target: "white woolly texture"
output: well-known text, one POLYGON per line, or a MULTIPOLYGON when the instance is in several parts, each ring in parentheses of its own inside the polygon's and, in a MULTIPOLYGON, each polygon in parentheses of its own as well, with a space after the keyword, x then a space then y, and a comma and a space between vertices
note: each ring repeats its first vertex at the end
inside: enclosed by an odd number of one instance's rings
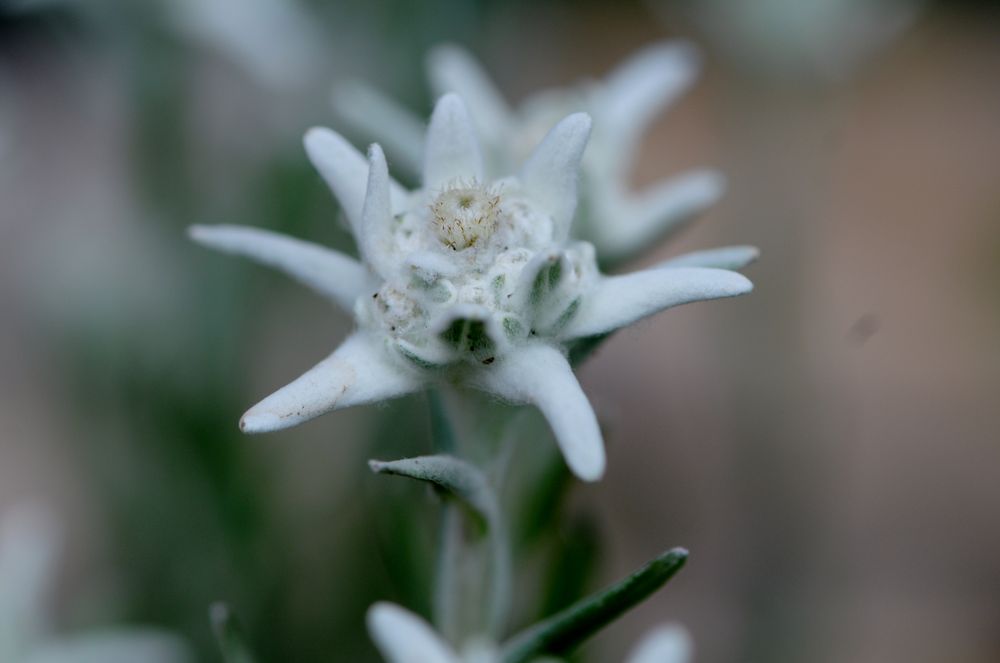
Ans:
POLYGON ((649 633, 641 640, 627 659, 627 663, 688 663, 691 659, 692 646, 690 637, 684 628, 678 626, 660 626, 649 633))
POLYGON ((408 372, 389 362, 377 339, 370 335, 358 332, 351 336, 331 355, 294 381, 263 400, 245 413, 240 422, 240 429, 249 433, 271 432, 293 426, 335 409, 392 398, 418 390, 423 385, 408 372))
POLYGON ((305 133, 304 144, 309 159, 333 192, 342 208, 351 229, 355 232, 359 232, 368 175, 368 164, 364 156, 339 134, 324 128, 312 128, 305 133))
POLYGON ((385 149, 394 156, 394 164, 415 177, 420 173, 423 161, 424 123, 398 102, 382 92, 361 81, 349 80, 337 84, 331 94, 333 109, 344 123, 368 140, 379 140, 385 149))
POLYGON ((494 370, 479 372, 477 386, 514 403, 534 403, 546 417, 553 430, 568 465, 577 476, 586 481, 596 481, 603 475, 606 463, 602 437, 596 417, 566 360, 561 353, 547 345, 536 344, 523 347, 519 352, 513 353, 498 364, 494 370))
MULTIPOLYGON (((191 229, 192 237, 203 244, 273 265, 329 296, 354 313, 358 329, 329 357, 246 412, 239 425, 247 433, 274 431, 301 423, 331 410, 396 397, 439 381, 487 390, 505 400, 537 406, 546 417, 569 467, 584 481, 601 478, 606 464, 598 422, 565 357, 574 339, 603 334, 674 305, 749 292, 750 282, 731 271, 676 266, 616 277, 601 277, 593 245, 568 239, 577 201, 577 182, 591 126, 589 115, 574 112, 556 123, 513 178, 485 179, 476 130, 461 98, 448 93, 436 104, 427 130, 423 188, 408 194, 392 181, 381 146, 371 145, 367 159, 330 129, 311 129, 305 138, 306 150, 343 207, 358 245, 362 263, 329 250, 257 230, 227 227, 191 229)), ((468 74, 468 67, 452 63, 448 66, 468 74)))
MULTIPOLYGON (((361 231, 360 227, 363 206, 366 193, 369 167, 368 160, 344 138, 335 132, 325 128, 312 128, 304 135, 304 145, 311 162, 333 192, 344 212, 351 230, 358 237, 361 231)), ((389 187, 393 212, 406 206, 406 193, 398 184, 390 180, 389 187)))
POLYGON ((370 608, 367 615, 367 624, 370 635, 387 663, 463 663, 459 658, 424 619, 394 604, 381 601, 370 608))
POLYGON ((562 241, 567 237, 577 203, 577 185, 578 173, 591 128, 591 119, 586 113, 574 113, 563 120, 550 131, 529 158, 522 169, 521 176, 527 194, 544 209, 548 211, 554 220, 556 239, 562 241))
POLYGON ((464 105, 458 95, 448 94, 441 98, 434 110, 428 127, 423 178, 423 185, 426 190, 437 190, 463 178, 479 181, 483 180, 483 163, 472 122, 464 105))
POLYGON ((695 267, 714 268, 732 270, 738 270, 744 268, 758 259, 761 252, 754 246, 728 246, 712 249, 692 252, 680 255, 662 262, 654 266, 660 268, 695 267))
POLYGON ((192 226, 189 230, 189 236, 200 244, 227 253, 244 256, 263 264, 280 270, 335 302, 345 311, 351 311, 358 296, 373 286, 371 276, 362 264, 338 252, 290 237, 259 229, 225 225, 211 226, 192 226))
POLYGON ((668 308, 687 303, 736 296, 750 292, 754 286, 747 278, 735 272, 725 270, 683 267, 668 270, 652 269, 621 276, 602 278, 580 307, 578 314, 569 324, 563 335, 567 339, 599 335, 630 324, 668 308))
MULTIPOLYGON (((574 229, 576 236, 594 243, 602 260, 621 261, 649 247, 651 241, 679 228, 682 224, 714 203, 722 193, 723 179, 699 180, 700 173, 654 186, 650 191, 632 194, 629 179, 643 136, 655 119, 694 83, 701 59, 695 46, 685 41, 662 41, 647 45, 610 72, 603 81, 587 81, 572 87, 542 90, 531 95, 517 108, 512 110, 475 58, 457 45, 447 45, 432 49, 427 58, 428 79, 437 94, 457 93, 467 100, 485 149, 483 157, 493 176, 509 173, 517 167, 556 121, 576 111, 586 111, 593 119, 593 136, 582 166, 584 216, 574 229)), ((560 231, 569 226, 559 223, 560 231)))
POLYGON ((503 98, 479 63, 460 47, 448 44, 433 48, 428 55, 427 62, 428 75, 433 89, 439 94, 456 93, 466 103, 483 139, 492 144, 501 139, 505 132, 511 113, 510 109, 503 98))
POLYGON ((391 241, 393 219, 392 215, 388 169, 385 157, 380 146, 373 144, 369 150, 369 168, 365 199, 362 211, 362 229, 357 237, 360 251, 365 262, 370 265, 376 274, 384 280, 397 273, 397 267, 394 262, 391 241))

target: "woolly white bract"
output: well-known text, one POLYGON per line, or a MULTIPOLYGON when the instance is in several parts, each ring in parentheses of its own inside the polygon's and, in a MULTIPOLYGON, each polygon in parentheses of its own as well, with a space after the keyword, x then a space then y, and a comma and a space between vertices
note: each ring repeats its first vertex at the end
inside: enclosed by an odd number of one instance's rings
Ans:
MULTIPOLYGON (((463 646, 461 653, 457 652, 421 617, 397 605, 381 601, 370 608, 367 617, 368 630, 378 649, 388 663, 499 663, 500 657, 495 645, 488 641, 474 639, 463 646)), ((676 626, 659 626, 648 633, 636 646, 627 658, 625 663, 687 663, 690 659, 691 649, 690 638, 683 628, 676 626)))
MULTIPOLYGON (((641 192, 632 194, 628 181, 642 136, 658 115, 692 84, 698 69, 698 51, 683 41, 658 42, 639 51, 599 81, 589 81, 573 87, 550 89, 534 94, 518 107, 512 109, 474 58, 459 46, 440 46, 431 52, 426 63, 432 87, 437 94, 457 93, 465 100, 482 139, 488 172, 497 175, 511 173, 555 121, 574 111, 585 111, 593 117, 593 137, 582 165, 581 216, 573 234, 594 244, 602 261, 616 261, 628 258, 713 204, 723 194, 724 178, 716 170, 698 169, 658 183, 641 192)), ((338 87, 333 94, 333 106, 347 123, 378 140, 383 140, 390 155, 411 166, 421 163, 423 146, 418 122, 394 102, 362 83, 352 82, 338 87)))
POLYGON ((583 480, 596 480, 604 473, 605 459, 600 426, 566 359, 567 348, 581 339, 603 335, 673 305, 746 293, 753 287, 745 277, 727 270, 681 266, 610 277, 598 273, 592 245, 568 239, 577 203, 578 173, 592 120, 581 112, 562 119, 543 139, 513 177, 488 179, 472 119, 458 96, 449 93, 437 103, 427 130, 422 188, 409 193, 390 178, 382 148, 373 144, 366 159, 332 130, 312 129, 305 136, 306 151, 340 202, 358 246, 361 261, 321 247, 260 230, 226 226, 192 228, 192 236, 201 243, 225 251, 245 255, 284 270, 354 314, 358 327, 334 353, 296 380, 260 402, 244 415, 240 425, 245 432, 273 431, 295 425, 331 410, 400 396, 436 383, 450 383, 486 391, 508 402, 536 405, 547 418, 569 467, 583 480))

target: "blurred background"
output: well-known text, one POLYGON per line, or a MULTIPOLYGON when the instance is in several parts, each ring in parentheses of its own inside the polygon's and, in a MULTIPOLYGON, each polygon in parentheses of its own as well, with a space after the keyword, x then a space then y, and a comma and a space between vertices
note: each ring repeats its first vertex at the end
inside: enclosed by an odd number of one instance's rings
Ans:
POLYGON ((462 0, 339 2, 259 0, 0 0, 0 516, 15 503, 41 503, 58 515, 65 544, 50 612, 59 629, 72 632, 110 623, 159 625, 189 638, 202 661, 217 661, 206 613, 209 602, 225 598, 241 616, 262 661, 374 661, 362 620, 368 604, 383 597, 427 613, 438 511, 434 499, 416 487, 370 475, 364 460, 427 452, 426 397, 339 412, 281 434, 244 438, 235 425, 244 409, 327 354, 350 328, 350 320, 280 274, 199 249, 184 238, 191 223, 239 223, 277 230, 353 252, 332 198, 305 158, 300 135, 312 124, 340 127, 328 100, 334 83, 365 79, 425 117, 431 103, 422 62, 428 47, 449 40, 471 48, 513 103, 542 88, 599 77, 640 46, 665 37, 691 38, 704 53, 703 75, 690 93, 657 121, 638 159, 636 187, 695 166, 718 166, 730 179, 727 197, 681 237, 650 251, 634 268, 683 251, 726 244, 757 244, 764 256, 747 271, 757 290, 747 299, 682 307, 615 335, 582 369, 581 380, 608 430, 609 473, 599 485, 574 485, 546 554, 560 556, 575 573, 548 593, 553 605, 621 576, 669 545, 689 547, 691 562, 665 590, 602 634, 586 650, 590 661, 616 661, 647 627, 668 619, 690 627, 700 663, 814 661, 987 663, 1000 659, 1000 8, 992 2, 650 0, 643 3, 462 0))

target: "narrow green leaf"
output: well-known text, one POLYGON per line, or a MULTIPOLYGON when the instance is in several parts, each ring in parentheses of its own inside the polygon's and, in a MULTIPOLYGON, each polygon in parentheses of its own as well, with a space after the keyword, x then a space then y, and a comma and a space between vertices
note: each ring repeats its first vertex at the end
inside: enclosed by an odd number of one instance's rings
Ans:
POLYGON ((469 463, 449 455, 434 455, 391 461, 370 460, 369 465, 373 472, 403 476, 431 483, 457 498, 486 527, 492 552, 493 565, 489 622, 489 629, 495 633, 501 628, 509 610, 511 577, 512 573, 509 540, 496 495, 484 474, 469 463))
POLYGON ((599 592, 576 603, 559 613, 525 630, 509 639, 501 652, 501 663, 523 663, 543 655, 566 655, 584 641, 644 600, 664 585, 686 562, 689 553, 684 549, 676 548, 662 554, 623 580, 599 592))
POLYGON ((485 476, 477 469, 464 461, 448 455, 432 455, 389 461, 370 460, 369 465, 372 471, 376 473, 403 476, 431 483, 456 497, 466 506, 488 527, 495 521, 499 513, 496 498, 485 476))
POLYGON ((254 663, 254 658, 245 642, 241 626, 228 605, 223 602, 218 602, 211 605, 210 610, 210 620, 224 663, 254 663))

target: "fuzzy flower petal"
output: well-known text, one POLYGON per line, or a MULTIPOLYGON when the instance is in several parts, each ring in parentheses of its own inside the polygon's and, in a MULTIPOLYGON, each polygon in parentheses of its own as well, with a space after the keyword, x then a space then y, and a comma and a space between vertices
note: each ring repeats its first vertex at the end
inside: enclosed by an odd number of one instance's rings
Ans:
POLYGON ((385 352, 378 340, 363 332, 356 332, 345 340, 341 346, 328 357, 294 381, 272 394, 246 412, 240 422, 240 429, 248 433, 262 433, 284 429, 304 422, 335 409, 397 397, 421 389, 422 383, 411 374, 386 358, 385 352))
POLYGON ((203 245, 227 253, 244 256, 263 264, 280 270, 319 293, 330 298, 346 311, 350 311, 356 298, 363 292, 373 287, 372 278, 365 267, 357 261, 341 253, 315 244, 261 229, 229 225, 194 226, 189 229, 190 238, 203 245))
POLYGON ((427 68, 431 86, 437 95, 443 95, 450 92, 457 93, 466 103, 472 116, 481 128, 494 130, 483 135, 484 140, 494 142, 511 121, 511 110, 489 77, 479 64, 467 51, 455 45, 448 44, 434 48, 429 54, 427 60, 427 68))
MULTIPOLYGON (((335 132, 324 128, 312 128, 305 134, 304 143, 309 158, 333 192, 344 211, 353 233, 358 236, 368 177, 368 160, 344 138, 335 132)), ((406 191, 396 183, 390 182, 390 191, 394 210, 405 206, 406 191)))
POLYGON ((690 637, 684 628, 677 626, 661 626, 646 635, 629 655, 626 663, 686 663, 690 660, 692 647, 690 637))
POLYGON ((713 249, 692 252, 680 255, 657 264, 655 268, 701 267, 731 270, 739 270, 749 265, 758 259, 760 252, 755 246, 730 246, 713 249))
MULTIPOLYGON (((306 137, 307 149, 346 211, 365 268, 372 278, 338 295, 343 305, 357 292, 351 308, 358 330, 326 360, 246 412, 240 424, 245 432, 266 432, 292 426, 334 409, 391 398, 442 381, 484 390, 510 402, 536 405, 546 417, 570 469, 583 480, 592 481, 603 475, 606 460, 598 421, 565 356, 576 338, 600 335, 677 304, 747 293, 752 287, 742 275, 722 270, 675 267, 612 277, 601 276, 592 244, 568 239, 578 195, 577 182, 591 128, 590 116, 574 112, 554 125, 515 176, 485 179, 477 137, 463 101, 448 93, 437 102, 427 130, 423 186, 411 193, 396 193, 381 147, 373 145, 366 160, 333 131, 314 129, 306 137)), ((316 280, 311 267, 286 268, 299 278, 316 280)), ((279 259, 267 254, 272 263, 284 266, 279 259)))
POLYGON ((593 229, 604 251, 604 257, 611 258, 623 257, 638 251, 643 247, 684 226, 719 200, 725 192, 725 178, 716 171, 706 169, 689 172, 662 182, 624 201, 616 196, 603 200, 600 206, 610 218, 617 219, 615 224, 598 225, 593 229))
POLYGON ((685 91, 693 82, 699 66, 698 51, 691 44, 680 41, 670 41, 653 44, 644 48, 613 70, 605 80, 602 97, 605 101, 601 108, 603 124, 617 133, 609 139, 624 142, 627 147, 631 148, 632 143, 651 123, 655 116, 685 91))
POLYGON ((471 381, 474 386, 514 403, 533 404, 538 407, 549 422, 566 462, 575 475, 586 481, 596 481, 603 475, 606 461, 602 436, 595 414, 565 357, 553 347, 541 343, 522 347, 495 365, 479 371, 471 381))
POLYGON ((378 139, 390 155, 394 156, 394 164, 416 178, 422 169, 425 127, 422 119, 382 92, 360 81, 350 80, 338 84, 331 94, 331 104, 343 122, 367 139, 378 139))
POLYGON ((438 190, 449 184, 462 179, 481 182, 483 178, 483 162, 473 125, 463 101, 456 94, 446 94, 437 103, 432 114, 428 128, 423 176, 423 185, 426 190, 438 190))
POLYGON ((366 197, 364 202, 362 216, 362 232, 358 240, 360 250, 366 262, 384 279, 393 274, 394 268, 390 245, 390 226, 392 219, 390 192, 390 181, 386 160, 381 147, 374 143, 369 150, 369 168, 366 197))
POLYGON ((650 269, 621 276, 603 277, 585 297, 577 314, 563 332, 563 338, 570 339, 600 335, 630 324, 671 307, 687 303, 735 296, 751 292, 753 285, 747 278, 737 273, 726 270, 681 267, 673 269, 650 269))
POLYGON ((521 171, 521 179, 528 195, 552 215, 555 225, 555 239, 562 240, 567 238, 577 203, 577 187, 578 173, 591 128, 591 119, 586 113, 574 113, 561 121, 549 132, 527 160, 521 171))
POLYGON ((369 632, 380 652, 388 663, 463 663, 456 654, 440 637, 424 619, 396 605, 385 602, 378 602, 369 609, 366 620, 369 632))

